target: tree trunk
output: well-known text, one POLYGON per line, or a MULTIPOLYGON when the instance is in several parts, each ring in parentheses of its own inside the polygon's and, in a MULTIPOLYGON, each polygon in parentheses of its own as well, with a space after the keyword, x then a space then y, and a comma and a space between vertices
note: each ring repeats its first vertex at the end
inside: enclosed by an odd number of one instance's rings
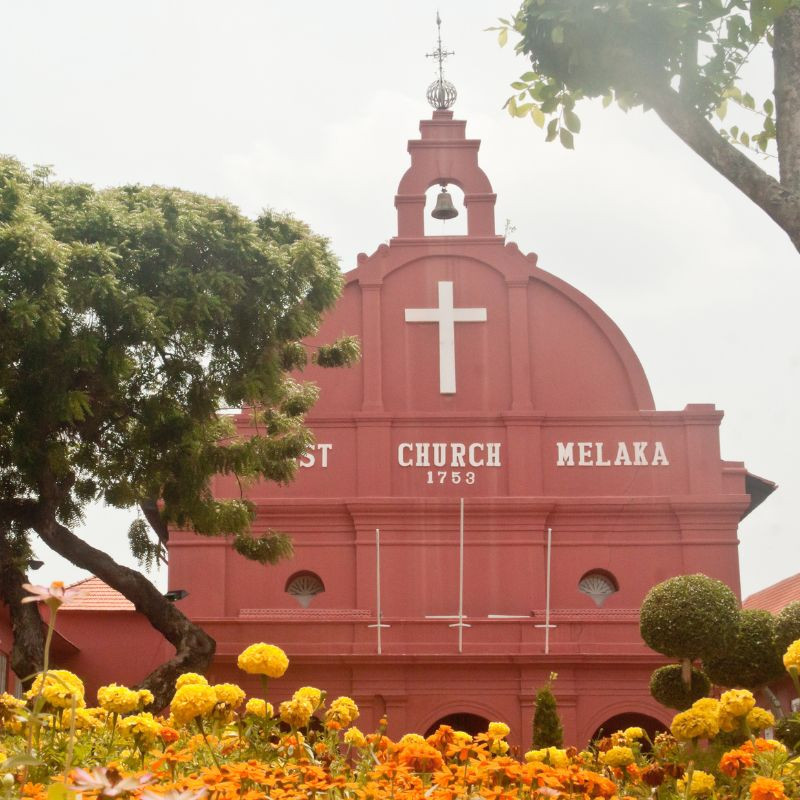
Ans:
POLYGON ((91 546, 55 520, 52 515, 42 515, 35 522, 34 529, 49 547, 81 568, 88 570, 127 598, 176 649, 175 656, 154 670, 141 682, 140 687, 149 689, 154 695, 154 707, 160 709, 168 705, 174 692, 175 681, 180 674, 189 671, 203 672, 211 663, 216 647, 215 641, 198 626, 193 623, 162 595, 150 581, 137 571, 118 564, 106 553, 91 546))
POLYGON ((692 676, 692 664, 691 660, 687 658, 683 658, 681 661, 681 675, 682 681, 688 693, 691 694, 692 676))
POLYGON ((11 558, 4 537, 0 533, 0 597, 9 608, 13 639, 13 645, 11 653, 11 668, 24 685, 29 686, 34 675, 43 668, 44 658, 45 628, 36 602, 23 604, 21 600, 29 594, 22 585, 29 582, 26 575, 11 558))
POLYGON ((775 94, 776 136, 779 155, 780 176, 781 184, 795 193, 800 193, 800 7, 795 6, 787 9, 775 22, 773 55, 775 94))
POLYGON ((652 107, 669 128, 700 156, 773 219, 789 236, 796 249, 800 250, 800 192, 770 176, 734 145, 722 138, 708 120, 694 109, 684 104, 677 92, 666 86, 657 84, 652 80, 642 82, 639 90, 648 105, 652 107))

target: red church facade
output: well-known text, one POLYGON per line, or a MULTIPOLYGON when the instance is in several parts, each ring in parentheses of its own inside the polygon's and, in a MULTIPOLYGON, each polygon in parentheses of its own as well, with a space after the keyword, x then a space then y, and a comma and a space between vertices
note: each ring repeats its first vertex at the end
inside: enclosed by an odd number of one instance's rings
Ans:
MULTIPOLYGON (((309 369, 301 378, 318 382, 322 396, 307 419, 317 441, 301 461, 296 480, 285 487, 262 482, 247 491, 258 511, 254 530, 281 529, 293 537, 295 558, 270 568, 244 560, 223 540, 174 531, 170 541, 169 586, 190 592, 179 606, 217 640, 217 653, 209 677, 260 693, 260 686, 236 669, 236 655, 256 640, 279 644, 292 660, 285 678, 270 683, 271 700, 283 700, 297 687, 310 684, 356 699, 365 731, 388 714, 390 735, 426 730, 447 719, 462 727, 498 719, 510 723, 515 744, 528 744, 535 693, 552 672, 567 743, 579 743, 620 723, 666 723, 671 715, 648 695, 649 672, 664 661, 642 644, 638 630, 638 606, 652 585, 674 575, 704 571, 739 591, 738 522, 775 487, 719 456, 721 412, 711 405, 688 405, 681 411, 657 411, 641 364, 620 330, 594 303, 494 232, 494 192, 478 163, 479 144, 448 111, 435 111, 409 146, 411 162, 395 196, 399 234, 347 273, 343 297, 323 322, 319 343, 350 333, 362 341, 363 360, 346 371, 309 369), (423 221, 429 187, 454 184, 463 192, 468 234, 462 236, 426 236, 423 221)), ((59 613, 54 662, 82 674, 90 692, 112 680, 133 684, 169 655, 167 645, 125 599, 93 577, 59 613)), ((0 687, 16 688, 6 660, 11 634, 6 608, 0 607, 0 687)), ((218 497, 239 497, 239 484, 219 476, 212 487, 218 497)), ((251 421, 237 416, 239 433, 249 435, 251 421)))
MULTIPOLYGON (((395 196, 399 234, 347 272, 345 293, 320 330, 319 342, 352 333, 362 341, 363 359, 350 370, 309 370, 302 378, 319 383, 322 397, 307 419, 317 439, 290 486, 259 484, 247 492, 258 508, 255 530, 280 529, 292 535, 296 556, 274 568, 243 560, 223 541, 175 531, 170 542, 170 587, 189 590, 180 608, 209 631, 218 643, 212 677, 242 682, 235 657, 247 644, 264 640, 282 646, 292 661, 287 676, 271 685, 274 700, 307 683, 355 697, 366 730, 388 713, 390 735, 425 730, 454 713, 510 722, 516 743, 528 743, 535 691, 552 671, 567 742, 581 743, 618 716, 636 714, 664 723, 670 715, 648 696, 648 675, 662 660, 640 643, 637 608, 650 586, 675 574, 704 572, 739 590, 737 523, 757 502, 764 485, 739 463, 720 459, 720 412, 711 405, 688 405, 683 411, 656 411, 643 368, 621 331, 595 304, 495 233, 493 188, 478 164, 478 144, 446 110, 421 123, 421 138, 409 143, 411 162, 395 196), (469 232, 464 236, 424 236, 425 192, 440 183, 463 190, 469 232)), ((213 485, 218 497, 239 496, 239 485, 220 476, 213 485)), ((237 428, 246 436, 251 422, 241 415, 237 428)))

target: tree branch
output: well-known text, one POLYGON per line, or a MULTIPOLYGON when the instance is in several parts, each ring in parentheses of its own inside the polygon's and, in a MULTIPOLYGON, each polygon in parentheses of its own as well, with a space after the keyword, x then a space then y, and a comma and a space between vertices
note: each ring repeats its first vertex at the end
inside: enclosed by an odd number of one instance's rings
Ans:
POLYGON ((684 104, 678 94, 668 87, 648 83, 639 89, 644 101, 653 108, 666 125, 700 156, 773 219, 789 236, 796 248, 800 251, 800 194, 783 185, 759 167, 736 147, 721 137, 714 127, 698 112, 684 104))
POLYGON ((800 193, 800 7, 794 6, 789 8, 775 21, 773 57, 775 93, 776 135, 779 157, 781 185, 796 193, 800 193))
POLYGON ((180 674, 187 671, 203 672, 212 660, 216 645, 212 638, 192 622, 158 591, 154 585, 139 572, 116 563, 108 554, 91 546, 55 520, 54 515, 44 510, 33 526, 40 537, 49 547, 78 566, 91 572, 127 598, 176 649, 175 656, 148 675, 140 685, 154 693, 156 708, 162 708, 168 704, 174 691, 174 682, 180 674))

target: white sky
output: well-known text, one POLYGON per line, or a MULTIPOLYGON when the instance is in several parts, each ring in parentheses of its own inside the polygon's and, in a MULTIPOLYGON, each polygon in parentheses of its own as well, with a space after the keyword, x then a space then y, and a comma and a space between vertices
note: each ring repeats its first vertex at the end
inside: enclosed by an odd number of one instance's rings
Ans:
MULTIPOLYGON (((405 141, 418 135, 418 119, 431 116, 424 91, 434 77, 434 64, 423 56, 435 48, 435 11, 442 11, 444 44, 457 53, 447 63, 447 76, 459 88, 456 116, 468 120, 468 136, 483 139, 480 160, 498 195, 498 233, 509 218, 522 251, 537 251, 540 265, 585 292, 615 320, 640 356, 660 409, 682 409, 688 402, 713 402, 726 413, 721 430, 723 455, 780 484, 780 489, 740 526, 743 595, 800 571, 793 501, 799 493, 800 390, 800 258, 782 231, 663 127, 655 115, 587 107, 579 110, 584 125, 574 153, 544 142, 541 130, 500 110, 511 82, 528 67, 484 29, 514 11, 514 1, 288 2, 165 2, 158 0, 0 2, 0 75, 0 150, 26 162, 54 164, 58 177, 107 185, 138 182, 172 185, 230 199, 252 216, 265 206, 289 210, 329 238, 345 269, 353 268, 358 251, 370 252, 395 233, 394 192, 408 161, 405 141)), ((83 535, 122 558, 129 516, 98 508, 89 513, 83 535)), ((74 579, 83 575, 48 552, 35 580, 74 579)), ((766 60, 753 68, 756 76, 769 76, 766 60)))

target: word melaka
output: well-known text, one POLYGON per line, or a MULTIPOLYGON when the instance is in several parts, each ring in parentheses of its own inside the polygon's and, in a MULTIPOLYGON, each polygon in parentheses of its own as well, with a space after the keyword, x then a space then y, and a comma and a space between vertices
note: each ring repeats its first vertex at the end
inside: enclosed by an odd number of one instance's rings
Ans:
MULTIPOLYGON (((662 442, 637 441, 629 442, 620 441, 607 447, 605 442, 556 442, 556 466, 563 467, 586 466, 597 467, 620 466, 668 466, 669 462, 662 442)), ((397 464, 402 467, 446 467, 459 469, 470 467, 502 467, 501 442, 401 442, 397 448, 397 464)), ((318 443, 310 448, 299 461, 300 467, 312 467, 318 464, 323 468, 329 467, 329 455, 333 450, 333 443, 318 443)))

